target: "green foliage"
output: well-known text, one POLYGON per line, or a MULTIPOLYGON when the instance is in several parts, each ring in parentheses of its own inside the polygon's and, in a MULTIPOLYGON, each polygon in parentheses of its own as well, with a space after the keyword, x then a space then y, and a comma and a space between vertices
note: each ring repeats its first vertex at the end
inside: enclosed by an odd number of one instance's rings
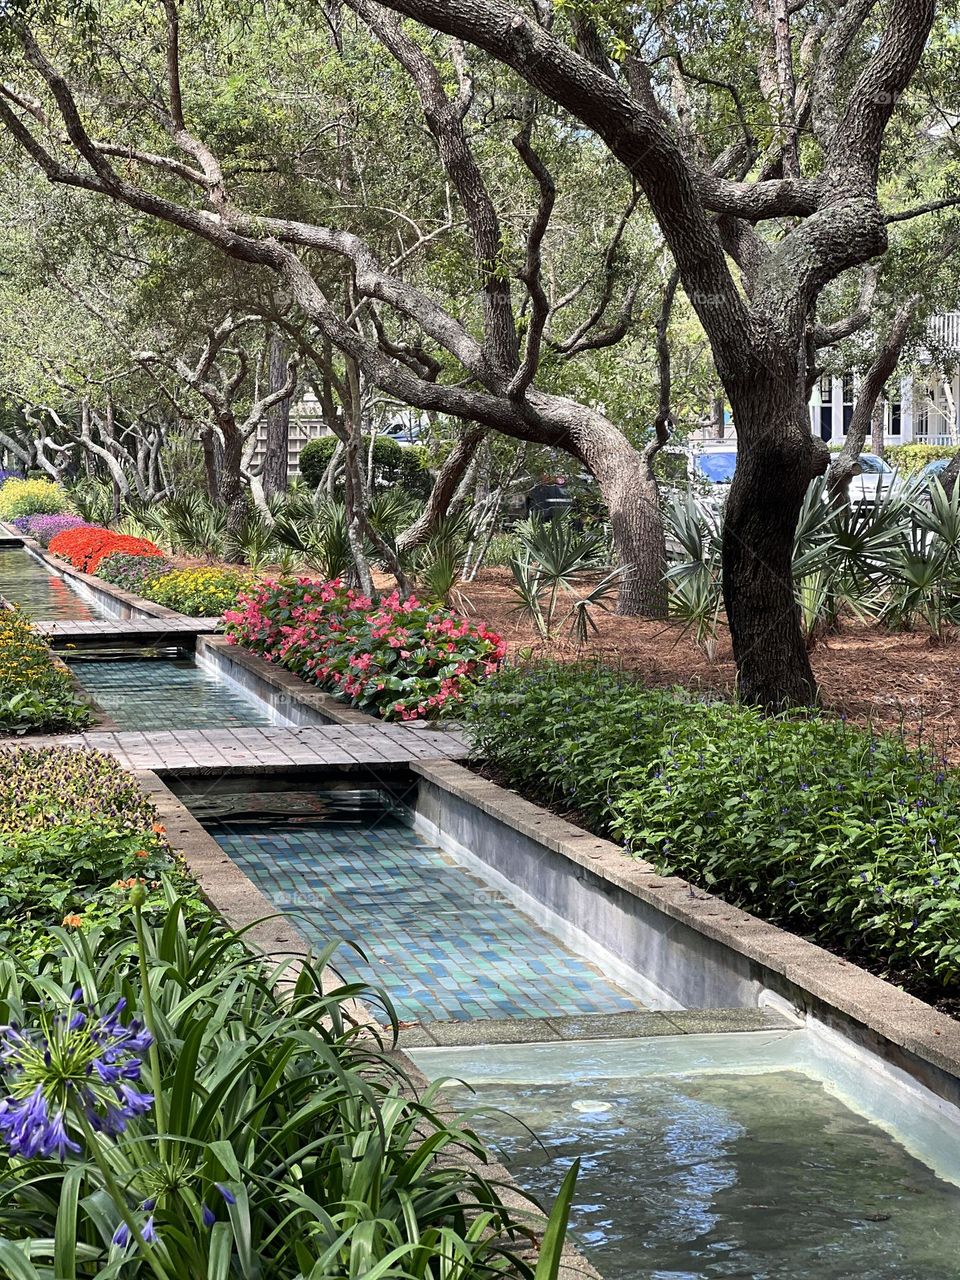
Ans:
POLYGON ((137 908, 127 933, 64 934, 37 965, 9 956, 0 973, 0 1017, 22 1028, 49 1028, 52 1017, 75 1014, 77 989, 95 1017, 124 1004, 144 1022, 153 1040, 139 1070, 154 1099, 142 1115, 129 1117, 120 1139, 92 1132, 66 1103, 65 1119, 81 1153, 19 1161, 0 1157, 0 1275, 15 1280, 81 1275, 113 1280, 271 1276, 271 1280, 455 1277, 459 1280, 556 1280, 575 1174, 569 1174, 549 1222, 504 1205, 496 1185, 481 1172, 489 1158, 473 1131, 441 1114, 438 1086, 416 1092, 397 1063, 357 1026, 348 1006, 358 997, 377 1000, 377 994, 323 972, 330 948, 317 959, 271 967, 242 951, 242 937, 209 918, 193 919, 187 905, 168 889, 162 920, 144 919, 137 908), (149 1213, 151 1243, 110 1247, 114 1232, 123 1221, 143 1230, 149 1213), (546 1232, 536 1269, 523 1258, 536 1228, 546 1232), (37 1264, 50 1255, 55 1269, 37 1264))
POLYGON ((918 472, 930 462, 943 458, 953 458, 960 450, 957 446, 932 445, 916 442, 887 448, 885 456, 889 465, 904 475, 910 475, 918 472))
MULTIPOLYGON (((398 486, 417 496, 427 496, 431 487, 431 477, 426 469, 423 451, 415 447, 404 448, 388 436, 376 436, 373 446, 374 489, 383 490, 398 486)), ((321 483, 332 459, 339 441, 335 435, 311 439, 301 451, 299 465, 302 481, 313 490, 321 483)), ((365 466, 368 458, 369 443, 368 439, 362 446, 362 457, 365 466)))
POLYGON ((14 479, 6 481, 0 488, 0 520, 10 521, 18 517, 44 514, 48 515, 69 514, 72 510, 72 504, 69 496, 63 487, 49 480, 41 479, 14 479))
POLYGON ((606 668, 546 666, 504 669, 478 689, 466 716, 475 751, 515 786, 580 814, 594 831, 619 835, 628 850, 745 908, 891 974, 924 994, 939 992, 960 980, 960 776, 923 749, 910 749, 900 737, 879 735, 821 716, 767 718, 753 709, 650 691, 606 668))
POLYGON ((515 533, 499 533, 492 537, 486 549, 483 562, 485 567, 506 567, 521 554, 521 544, 515 533))
POLYGON ((127 553, 115 553, 102 558, 97 568, 97 576, 122 590, 142 596, 147 583, 156 580, 173 569, 172 563, 158 556, 146 556, 127 553))
POLYGON ((0 609, 0 728, 3 732, 21 734, 29 732, 84 727, 91 719, 89 708, 76 696, 68 670, 52 655, 45 642, 25 615, 16 610, 0 609))
POLYGON ((668 532, 679 548, 679 557, 667 570, 670 609, 693 634, 695 641, 713 661, 716 654, 718 621, 723 604, 720 583, 721 539, 718 517, 712 513, 690 493, 671 495, 666 505, 665 522, 668 532))
POLYGON ((578 531, 568 519, 557 518, 549 522, 532 519, 519 523, 514 532, 520 547, 519 554, 509 563, 514 577, 513 591, 517 601, 514 611, 531 620, 542 639, 549 639, 556 625, 558 608, 563 600, 570 605, 562 620, 569 622, 579 643, 585 643, 588 626, 594 626, 588 611, 591 605, 605 606, 603 602, 622 574, 622 569, 606 575, 588 592, 577 591, 578 586, 588 574, 595 573, 604 556, 605 542, 602 532, 586 533, 578 531))

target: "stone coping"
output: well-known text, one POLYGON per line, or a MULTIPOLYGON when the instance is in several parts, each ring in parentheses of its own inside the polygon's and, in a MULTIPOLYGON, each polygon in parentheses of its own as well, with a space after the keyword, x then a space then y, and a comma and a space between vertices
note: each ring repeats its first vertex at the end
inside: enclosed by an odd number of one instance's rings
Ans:
POLYGON ((456 1047, 617 1039, 633 1039, 654 1037, 798 1030, 799 1022, 771 1009, 745 1008, 697 1010, 627 1012, 616 1014, 588 1014, 577 1016, 430 1022, 402 1029, 399 1038, 401 1048, 456 1047))
MULTIPOLYGON (((153 803, 164 826, 170 846, 181 855, 207 903, 233 928, 246 929, 245 938, 249 948, 278 963, 288 959, 294 964, 313 950, 288 917, 278 914, 277 909, 229 857, 157 775, 147 770, 136 773, 141 787, 153 803)), ((521 1221, 529 1224, 532 1233, 542 1229, 543 1219, 503 1164, 482 1162, 466 1150, 458 1150, 440 1158, 449 1165, 475 1170, 495 1184, 504 1202, 521 1221)), ((603 1280, 598 1271, 569 1243, 565 1245, 559 1280, 603 1280)), ((422 1096, 431 1083, 400 1047, 387 1048, 387 1055, 400 1069, 407 1079, 411 1096, 422 1096)), ((385 1034, 368 1006, 354 999, 345 1009, 360 1027, 368 1027, 371 1035, 383 1043, 385 1034)), ((433 1100, 434 1108, 448 1119, 456 1119, 456 1113, 441 1096, 433 1100)))
MULTIPOLYGON (((884 980, 814 944, 728 904, 712 894, 693 889, 686 880, 660 875, 649 862, 625 855, 616 844, 593 835, 451 760, 412 761, 411 770, 442 790, 448 792, 610 884, 633 895, 673 919, 735 951, 756 964, 772 986, 787 994, 795 1005, 844 1032, 851 1022, 894 1050, 891 1060, 914 1076, 919 1064, 928 1064, 949 1077, 954 1086, 960 1076, 960 1023, 884 980)), ((922 1073, 926 1086, 943 1095, 943 1082, 922 1073)))

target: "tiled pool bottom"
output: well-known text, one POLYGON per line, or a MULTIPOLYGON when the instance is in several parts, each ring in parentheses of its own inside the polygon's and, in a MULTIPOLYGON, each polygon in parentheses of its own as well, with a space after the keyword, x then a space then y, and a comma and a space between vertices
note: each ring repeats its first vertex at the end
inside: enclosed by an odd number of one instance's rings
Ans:
POLYGON ((75 676, 88 695, 119 730, 216 729, 266 726, 274 723, 267 711, 214 676, 203 671, 190 658, 164 658, 89 660, 74 655, 70 662, 75 676))
POLYGON ((63 578, 50 573, 23 548, 5 548, 0 551, 0 595, 9 602, 20 607, 33 618, 46 621, 85 621, 109 617, 107 611, 93 601, 88 601, 71 588, 63 578))
POLYGON ((396 817, 384 817, 368 828, 336 823, 264 828, 235 823, 209 824, 208 829, 228 855, 281 910, 297 915, 298 928, 318 947, 337 937, 356 941, 370 960, 367 964, 349 947, 340 947, 334 962, 341 975, 386 988, 401 1020, 420 1022, 623 1012, 642 1008, 638 1000, 609 982, 589 961, 573 953, 481 880, 462 869, 438 849, 427 845, 396 817))

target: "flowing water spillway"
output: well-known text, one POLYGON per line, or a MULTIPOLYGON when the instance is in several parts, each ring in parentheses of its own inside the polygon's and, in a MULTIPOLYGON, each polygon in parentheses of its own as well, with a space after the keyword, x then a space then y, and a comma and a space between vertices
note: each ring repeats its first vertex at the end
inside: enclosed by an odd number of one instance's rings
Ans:
POLYGON ((83 597, 62 577, 47 570, 44 565, 21 547, 0 548, 0 596, 9 603, 18 606, 33 618, 45 621, 86 621, 111 616, 94 600, 83 597))

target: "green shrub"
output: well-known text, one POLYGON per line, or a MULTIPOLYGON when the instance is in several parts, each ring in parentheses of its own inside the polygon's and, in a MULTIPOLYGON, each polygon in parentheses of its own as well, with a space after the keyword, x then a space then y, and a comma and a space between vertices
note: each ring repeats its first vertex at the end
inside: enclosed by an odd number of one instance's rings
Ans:
MULTIPOLYGON (((374 487, 378 489, 401 487, 419 496, 425 496, 430 490, 432 482, 425 463, 424 452, 416 447, 404 448, 389 437, 376 436, 373 447, 374 487)), ((300 474, 305 484, 315 489, 321 482, 334 454, 338 441, 334 435, 311 440, 302 449, 299 461, 300 474)), ((368 455, 369 439, 363 445, 364 465, 368 455)))
POLYGON ((52 515, 67 514, 72 511, 72 503, 65 489, 50 480, 38 479, 9 479, 0 488, 0 520, 10 521, 18 517, 47 514, 52 515))
POLYGON ((918 472, 930 462, 943 458, 952 458, 960 451, 957 446, 944 446, 915 443, 888 447, 885 454, 888 464, 905 475, 918 472))
POLYGON ((663 873, 678 874, 736 904, 885 971, 923 993, 939 991, 960 979, 960 775, 896 736, 877 735, 822 716, 766 718, 753 709, 646 690, 608 670, 548 666, 505 670, 478 689, 467 717, 476 750, 511 783, 582 815, 593 830, 614 833, 632 853, 651 859, 663 873))

